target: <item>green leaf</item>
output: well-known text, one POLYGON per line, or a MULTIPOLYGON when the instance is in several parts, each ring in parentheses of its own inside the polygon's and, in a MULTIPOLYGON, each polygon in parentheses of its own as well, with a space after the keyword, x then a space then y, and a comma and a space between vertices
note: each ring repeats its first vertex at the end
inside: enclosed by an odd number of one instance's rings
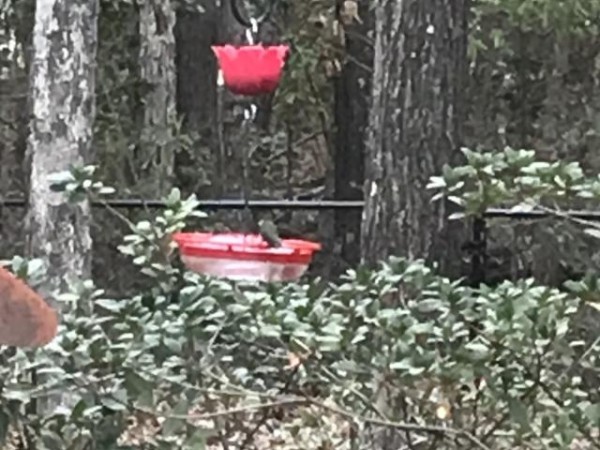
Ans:
POLYGON ((412 367, 408 369, 408 371, 409 375, 413 376, 417 376, 420 375, 425 372, 426 369, 423 367, 412 367))
POLYGON ((125 411, 128 407, 123 403, 113 398, 109 397, 105 397, 101 399, 101 404, 105 407, 111 410, 116 412, 125 411))
POLYGON ((98 299, 94 301, 94 304, 108 311, 115 313, 119 312, 125 307, 126 303, 122 301, 113 300, 109 299, 98 299))
POLYGON ((60 171, 62 172, 57 172, 49 174, 47 178, 48 183, 50 184, 50 189, 55 190, 62 191, 61 187, 64 188, 64 185, 75 180, 75 179, 71 171, 60 171))
POLYGON ((166 199, 165 198, 165 203, 166 203, 168 207, 173 207, 177 205, 181 200, 181 193, 179 189, 175 188, 173 188, 166 199))
POLYGON ((529 429, 529 424, 527 408, 521 400, 513 398, 511 398, 508 403, 509 403, 509 412, 511 419, 525 429, 529 429))
POLYGON ((600 403, 595 403, 597 404, 591 404, 586 407, 584 411, 585 416, 591 421, 594 426, 600 426, 600 403))
POLYGON ((58 434, 48 428, 44 428, 41 432, 41 436, 44 449, 51 450, 63 450, 66 448, 65 443, 58 434))
POLYGON ((412 360, 409 358, 405 358, 401 360, 390 364, 390 369, 393 370, 407 370, 413 367, 412 360))
POLYGON ((488 347, 484 343, 472 341, 465 345, 465 347, 470 353, 472 358, 476 360, 483 360, 487 358, 489 353, 488 347))
POLYGON ((137 405, 143 408, 154 408, 154 402, 153 383, 132 370, 127 369, 125 373, 125 387, 129 396, 137 399, 137 405))
POLYGON ((426 313, 430 313, 435 311, 439 311, 443 308, 443 303, 438 299, 426 299, 418 301, 417 305, 417 309, 421 312, 426 313))
POLYGON ((180 417, 186 416, 188 414, 189 404, 186 398, 182 397, 172 411, 172 416, 180 416, 178 417, 171 417, 167 418, 164 423, 162 429, 162 434, 165 436, 171 436, 181 431, 185 427, 187 420, 180 417))
POLYGON ((204 450, 206 447, 207 437, 207 433, 203 430, 195 430, 186 440, 183 445, 183 450, 204 450))
POLYGON ((113 187, 105 186, 101 186, 103 187, 99 188, 98 193, 101 195, 111 195, 115 193, 116 191, 113 187))
POLYGON ((55 297, 56 301, 62 303, 71 303, 75 304, 80 298, 80 296, 75 293, 70 292, 66 292, 60 294, 55 297))
POLYGON ((28 402, 31 398, 31 391, 24 389, 6 389, 3 393, 3 397, 8 400, 12 400, 19 401, 24 403, 28 402))
POLYGON ((447 186, 446 180, 442 177, 436 176, 432 176, 431 178, 430 176, 429 184, 425 187, 428 189, 438 189, 443 188, 447 186))
POLYGON ((462 220, 466 218, 467 216, 468 215, 464 212, 456 212, 454 213, 453 213, 448 216, 448 220, 451 221, 458 220, 462 220))
POLYGON ((76 420, 82 417, 85 410, 86 410, 87 406, 86 402, 84 400, 80 400, 75 406, 72 410, 71 414, 71 418, 72 420, 76 420))

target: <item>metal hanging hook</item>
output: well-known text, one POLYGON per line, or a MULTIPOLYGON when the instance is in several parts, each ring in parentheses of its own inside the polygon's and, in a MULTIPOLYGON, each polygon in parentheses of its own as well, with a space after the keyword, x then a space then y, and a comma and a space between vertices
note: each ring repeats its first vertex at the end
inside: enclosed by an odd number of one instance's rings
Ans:
POLYGON ((270 17, 274 8, 274 5, 277 0, 268 0, 260 1, 254 0, 253 3, 259 3, 260 14, 256 17, 253 18, 243 14, 240 8, 239 1, 243 3, 249 0, 230 0, 232 13, 235 19, 243 26, 251 29, 265 21, 270 17))
POLYGON ((252 18, 251 20, 250 18, 251 25, 250 27, 246 29, 246 38, 248 42, 248 44, 253 45, 255 44, 255 38, 258 37, 259 25, 259 23, 255 20, 257 19, 252 18))

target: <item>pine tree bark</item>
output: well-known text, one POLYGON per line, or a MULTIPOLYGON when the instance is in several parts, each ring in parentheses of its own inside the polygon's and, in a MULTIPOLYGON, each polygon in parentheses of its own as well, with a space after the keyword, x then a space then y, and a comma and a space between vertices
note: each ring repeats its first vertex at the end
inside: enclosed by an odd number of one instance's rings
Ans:
POLYGON ((31 81, 32 114, 28 144, 28 151, 31 163, 28 215, 29 234, 28 245, 29 256, 42 258, 47 264, 47 278, 40 290, 51 302, 55 291, 67 289, 71 283, 90 277, 91 244, 90 231, 90 209, 87 200, 73 205, 68 203, 63 193, 52 192, 47 178, 50 174, 67 170, 72 166, 87 164, 91 158, 91 149, 95 111, 95 74, 97 39, 98 0, 38 0, 36 4, 30 83, 31 81))
POLYGON ((431 203, 431 196, 426 187, 429 177, 441 173, 444 164, 455 161, 459 158, 463 117, 463 92, 466 77, 467 21, 468 0, 377 0, 375 8, 376 35, 372 97, 366 152, 365 206, 362 225, 362 258, 371 265, 391 255, 400 255, 412 258, 423 258, 440 262, 440 269, 450 275, 459 272, 461 239, 450 228, 447 220, 448 208, 443 202, 431 203))
POLYGON ((143 100, 143 122, 141 140, 141 164, 145 177, 139 189, 150 195, 166 195, 172 186, 175 155, 175 137, 173 132, 176 121, 176 82, 175 59, 175 39, 174 30, 176 18, 174 6, 172 0, 141 0, 139 12, 140 46, 140 76, 145 85, 143 100))

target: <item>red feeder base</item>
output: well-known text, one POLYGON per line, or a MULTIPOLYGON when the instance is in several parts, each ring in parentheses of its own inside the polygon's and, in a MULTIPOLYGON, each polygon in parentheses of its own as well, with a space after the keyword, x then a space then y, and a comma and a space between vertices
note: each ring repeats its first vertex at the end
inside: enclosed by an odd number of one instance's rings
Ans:
POLYGON ((282 240, 282 246, 275 248, 269 246, 260 235, 229 233, 217 234, 194 232, 190 233, 179 233, 173 236, 179 247, 182 260, 187 268, 198 273, 236 280, 285 281, 297 280, 304 274, 312 260, 313 253, 321 249, 321 244, 309 241, 288 239, 282 240))

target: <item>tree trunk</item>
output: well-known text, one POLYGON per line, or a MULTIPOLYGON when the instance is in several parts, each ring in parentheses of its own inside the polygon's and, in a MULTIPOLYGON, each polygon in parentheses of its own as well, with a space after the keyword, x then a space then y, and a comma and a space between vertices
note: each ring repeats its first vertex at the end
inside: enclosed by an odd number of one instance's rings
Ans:
POLYGON ((362 225, 362 255, 366 263, 373 264, 391 255, 399 255, 411 258, 424 258, 440 263, 440 269, 449 275, 458 274, 461 266, 460 250, 461 240, 456 229, 450 230, 447 219, 448 207, 442 202, 431 203, 431 196, 426 187, 430 176, 440 174, 444 164, 458 161, 463 117, 463 93, 466 75, 467 20, 468 0, 378 0, 375 7, 376 33, 372 98, 366 158, 365 206, 362 225))
POLYGON ((177 45, 176 59, 177 73, 177 108, 183 119, 183 123, 188 130, 202 133, 210 130, 216 106, 216 60, 210 46, 216 42, 218 21, 217 10, 214 0, 200 2, 204 11, 200 12, 189 8, 181 8, 177 13, 177 21, 175 29, 175 34, 177 45))
POLYGON ((183 131, 194 137, 195 146, 192 152, 181 152, 176 155, 175 167, 177 179, 181 185, 190 187, 192 192, 200 193, 201 187, 210 184, 215 187, 213 195, 222 190, 223 176, 222 169, 225 163, 224 156, 217 151, 216 127, 217 83, 216 79, 217 71, 216 59, 210 47, 217 41, 219 13, 215 0, 202 0, 199 4, 204 11, 200 12, 189 7, 183 7, 178 10, 175 31, 176 42, 177 92, 177 111, 183 120, 183 131))
MULTIPOLYGON (((334 92, 335 109, 334 113, 336 129, 335 140, 335 198, 341 200, 361 200, 363 197, 365 145, 366 132, 369 115, 369 101, 371 85, 373 57, 373 47, 368 36, 368 32, 372 25, 373 17, 370 7, 371 0, 359 0, 358 5, 359 19, 348 17, 347 11, 340 9, 338 18, 344 27, 346 59, 343 63, 341 72, 335 81, 334 92)), ((361 211, 335 210, 335 228, 336 246, 339 250, 341 260, 336 272, 341 272, 351 267, 356 267, 360 260, 361 211)), ((344 2, 339 2, 343 7, 344 2)))
POLYGON ((89 202, 85 201, 69 205, 63 193, 51 192, 47 177, 53 173, 68 170, 71 165, 89 164, 95 112, 95 75, 97 35, 98 0, 38 0, 36 5, 31 72, 32 115, 28 145, 31 163, 28 219, 29 231, 28 251, 30 256, 44 259, 47 264, 47 278, 40 290, 50 301, 55 291, 67 289, 72 282, 89 278, 91 250, 89 202))
MULTIPOLYGON (((448 226, 446 204, 432 202, 426 187, 430 176, 441 173, 443 165, 454 161, 459 153, 463 115, 462 92, 466 74, 467 14, 467 0, 377 0, 375 7, 376 34, 372 96, 365 164, 365 205, 362 224, 362 256, 365 262, 372 265, 391 255, 440 261, 441 270, 450 275, 457 275, 461 267, 460 236, 448 226)), ((390 419, 410 421, 410 417, 403 417, 396 393, 397 388, 388 383, 381 374, 375 374, 373 400, 390 419)), ((362 448, 377 449, 391 449, 405 446, 407 437, 400 433, 378 427, 367 427, 362 448)))
POLYGON ((174 6, 170 0, 141 0, 139 13, 140 43, 140 76, 145 85, 143 100, 143 121, 141 141, 140 161, 145 177, 139 189, 150 195, 166 195, 172 184, 176 143, 173 131, 176 119, 175 35, 174 37, 175 17, 174 6))

